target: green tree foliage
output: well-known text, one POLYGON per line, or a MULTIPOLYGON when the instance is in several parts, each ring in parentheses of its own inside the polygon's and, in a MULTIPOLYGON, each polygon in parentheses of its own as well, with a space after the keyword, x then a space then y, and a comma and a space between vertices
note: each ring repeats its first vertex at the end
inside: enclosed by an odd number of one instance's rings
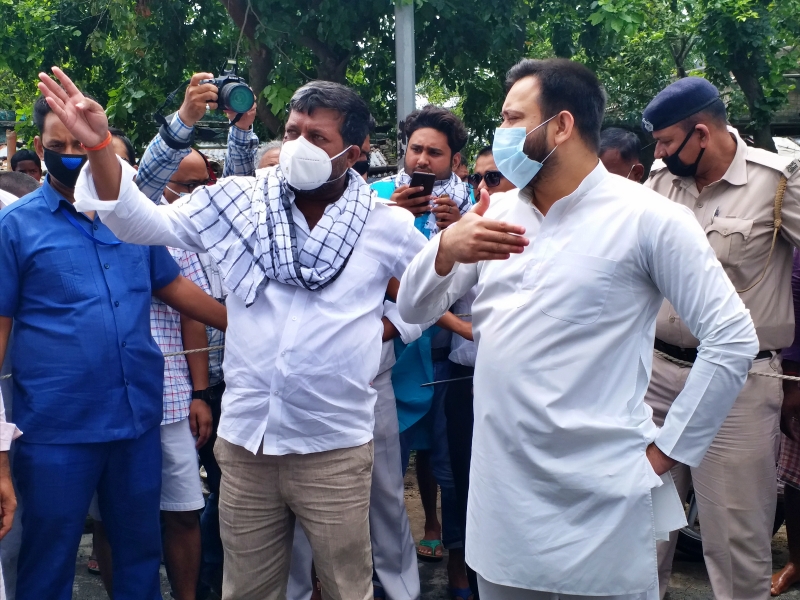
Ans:
POLYGON ((107 107, 110 121, 128 132, 134 142, 140 146, 149 140, 157 129, 150 116, 169 92, 196 71, 217 71, 229 55, 237 33, 218 0, 148 2, 144 0, 86 0, 71 2, 60 0, 0 0, 0 108, 15 109, 19 116, 29 116, 36 91, 37 72, 48 71, 52 65, 62 65, 83 90, 91 94, 107 107))
MULTIPOLYGON (((352 85, 368 100, 380 124, 391 126, 395 114, 394 5, 390 0, 79 0, 0 0, 0 108, 13 108, 25 116, 35 95, 36 73, 54 64, 63 65, 82 87, 106 105, 112 123, 129 131, 140 146, 156 131, 150 115, 167 94, 194 71, 217 71, 227 58, 236 54, 258 97, 262 138, 279 134, 286 115, 286 106, 295 88, 319 77, 352 85)), ((795 17, 800 0, 594 0, 399 0, 415 2, 417 77, 420 93, 439 103, 447 103, 462 116, 472 132, 472 149, 488 142, 499 120, 506 70, 522 57, 560 56, 582 61, 597 72, 608 91, 608 121, 637 128, 643 106, 673 79, 692 74, 707 76, 720 87, 733 113, 749 119, 758 144, 770 147, 769 121, 784 104, 792 84, 782 74, 797 71, 799 24, 795 17)))

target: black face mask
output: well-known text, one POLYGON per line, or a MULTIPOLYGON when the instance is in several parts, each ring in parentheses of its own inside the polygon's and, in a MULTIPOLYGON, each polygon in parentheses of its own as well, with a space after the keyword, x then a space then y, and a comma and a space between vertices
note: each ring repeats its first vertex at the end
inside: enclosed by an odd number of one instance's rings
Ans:
POLYGON ((355 162, 352 168, 359 174, 363 176, 368 172, 369 164, 369 160, 359 161, 355 162))
POLYGON ((688 142, 691 137, 697 130, 693 128, 687 135, 677 151, 671 155, 662 159, 670 172, 674 175, 682 177, 691 177, 695 176, 700 161, 706 148, 701 149, 694 163, 690 164, 685 163, 679 158, 679 154, 688 142))
POLYGON ((74 188, 81 170, 81 169, 88 159, 86 155, 63 154, 44 148, 44 162, 48 172, 56 180, 68 188, 74 188))

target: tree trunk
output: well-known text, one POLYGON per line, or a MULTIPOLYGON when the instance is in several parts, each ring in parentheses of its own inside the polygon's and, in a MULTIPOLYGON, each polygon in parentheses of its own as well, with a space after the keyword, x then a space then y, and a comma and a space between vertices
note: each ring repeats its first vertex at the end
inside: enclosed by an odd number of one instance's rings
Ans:
POLYGON ((765 100, 763 89, 756 75, 748 69, 739 67, 731 70, 747 101, 751 119, 755 124, 754 141, 756 146, 776 153, 776 148, 772 137, 769 119, 771 115, 765 115, 758 107, 765 100))
POLYGON ((270 83, 268 77, 274 65, 272 54, 266 46, 250 41, 251 48, 249 53, 251 60, 251 65, 249 71, 250 84, 257 96, 257 115, 259 119, 268 129, 272 135, 277 135, 282 127, 281 120, 273 114, 269 104, 261 94, 264 88, 270 83))
MULTIPOLYGON (((259 42, 256 38, 256 25, 258 21, 254 14, 248 14, 247 3, 240 0, 227 0, 223 3, 237 27, 243 31, 248 40, 250 48, 251 66, 249 70, 250 85, 256 95, 257 103, 257 115, 259 119, 269 130, 274 135, 279 133, 281 126, 281 121, 272 112, 268 103, 261 94, 264 88, 270 83, 268 77, 274 66, 273 56, 269 48, 259 42)), ((251 6, 250 11, 254 10, 251 6)))

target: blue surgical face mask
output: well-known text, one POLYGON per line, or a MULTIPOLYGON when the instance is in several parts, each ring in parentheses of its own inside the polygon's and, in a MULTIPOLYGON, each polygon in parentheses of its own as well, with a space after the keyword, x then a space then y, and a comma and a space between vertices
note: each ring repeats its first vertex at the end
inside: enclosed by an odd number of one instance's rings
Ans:
POLYGON ((493 156, 498 169, 502 174, 518 188, 524 188, 538 173, 549 156, 555 151, 555 147, 541 163, 528 157, 523 150, 527 136, 546 124, 557 116, 555 115, 534 128, 528 133, 524 127, 502 128, 496 129, 492 147, 493 156))

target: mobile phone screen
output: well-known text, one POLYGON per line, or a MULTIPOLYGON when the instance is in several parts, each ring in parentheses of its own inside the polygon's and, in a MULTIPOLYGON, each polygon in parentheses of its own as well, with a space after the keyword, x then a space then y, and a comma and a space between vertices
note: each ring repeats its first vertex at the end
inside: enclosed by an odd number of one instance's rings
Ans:
POLYGON ((408 197, 410 199, 418 198, 428 196, 432 194, 435 179, 435 175, 431 173, 418 172, 414 172, 411 179, 410 187, 416 187, 423 186, 424 189, 420 192, 413 194, 408 197))

